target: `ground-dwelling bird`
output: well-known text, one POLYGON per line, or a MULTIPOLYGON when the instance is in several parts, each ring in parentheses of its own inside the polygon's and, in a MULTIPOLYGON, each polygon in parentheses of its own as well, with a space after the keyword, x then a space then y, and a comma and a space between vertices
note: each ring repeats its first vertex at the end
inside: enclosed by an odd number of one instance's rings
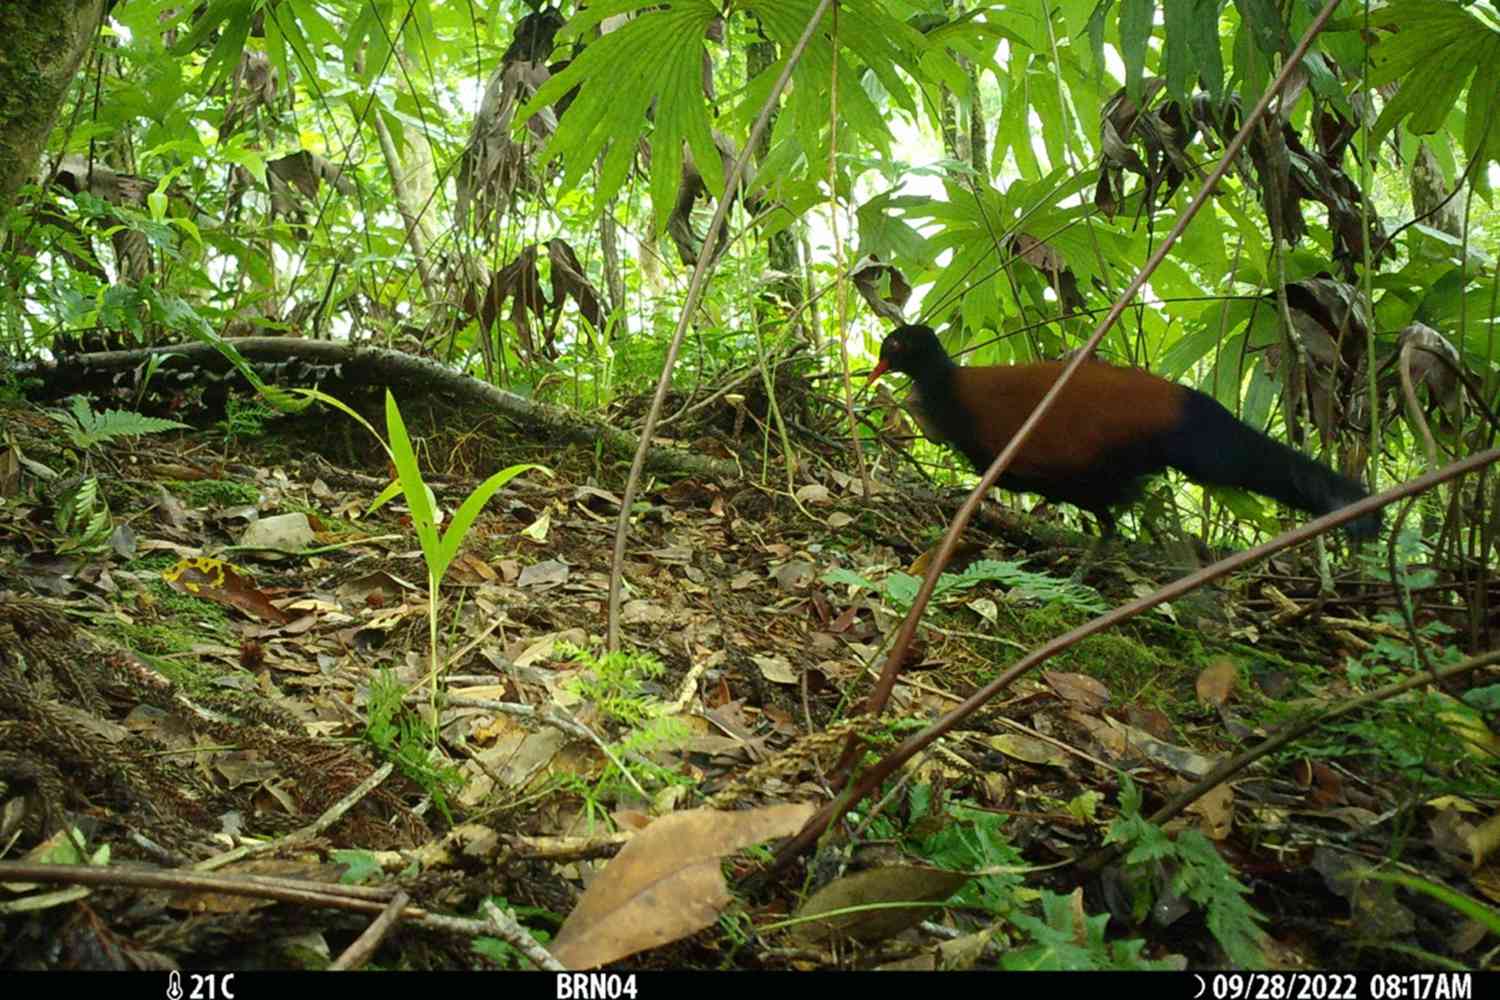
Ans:
MULTIPOLYGON (((1112 509, 1138 498, 1145 478, 1172 467, 1199 484, 1242 488, 1319 516, 1367 497, 1364 486, 1243 423, 1209 395, 1141 371, 1089 360, 1079 369, 998 482, 1001 487, 1075 505, 1096 515, 1106 538, 1116 531, 1112 509)), ((870 382, 892 369, 913 379, 913 410, 926 436, 961 451, 980 473, 987 469, 1064 370, 1065 362, 963 367, 951 360, 931 327, 906 324, 885 338, 870 382)), ((1348 522, 1347 531, 1358 541, 1376 536, 1381 524, 1378 511, 1348 522)))

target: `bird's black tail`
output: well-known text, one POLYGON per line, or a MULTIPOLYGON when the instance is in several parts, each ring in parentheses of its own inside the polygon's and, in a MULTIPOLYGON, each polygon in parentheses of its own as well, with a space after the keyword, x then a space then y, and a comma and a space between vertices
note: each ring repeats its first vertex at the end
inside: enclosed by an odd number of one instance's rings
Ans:
MULTIPOLYGON (((1279 501, 1289 506, 1316 515, 1330 513, 1369 495, 1361 484, 1246 425, 1208 395, 1189 390, 1181 420, 1164 442, 1167 463, 1202 484, 1238 487, 1279 501)), ((1347 523, 1345 528, 1356 541, 1376 537, 1382 522, 1378 510, 1347 523)))

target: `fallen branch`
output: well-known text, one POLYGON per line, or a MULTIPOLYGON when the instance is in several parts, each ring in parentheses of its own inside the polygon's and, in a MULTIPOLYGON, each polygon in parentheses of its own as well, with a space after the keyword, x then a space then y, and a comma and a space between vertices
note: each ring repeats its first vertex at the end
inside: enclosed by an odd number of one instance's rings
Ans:
POLYGON ((382 912, 360 936, 344 952, 330 967, 330 971, 349 971, 363 967, 374 955, 380 945, 395 927, 410 900, 406 892, 398 891, 382 912))
MULTIPOLYGON (((399 395, 428 389, 468 404, 497 411, 542 438, 589 446, 600 443, 613 455, 633 456, 641 444, 638 435, 584 418, 565 408, 539 402, 479 381, 432 360, 387 349, 355 346, 347 343, 275 337, 227 338, 252 365, 278 367, 267 380, 279 385, 300 380, 319 383, 325 390, 340 383, 358 386, 391 386, 399 395), (333 377, 304 370, 334 367, 333 377)), ((41 395, 56 396, 82 390, 104 391, 117 387, 120 374, 136 369, 155 356, 162 359, 153 379, 175 377, 188 382, 203 372, 226 374, 233 371, 232 363, 210 344, 193 343, 131 350, 72 355, 55 364, 29 363, 16 366, 16 377, 42 381, 41 395)), ((697 452, 654 445, 646 449, 646 466, 653 472, 736 479, 739 473, 733 463, 711 459, 697 452)))

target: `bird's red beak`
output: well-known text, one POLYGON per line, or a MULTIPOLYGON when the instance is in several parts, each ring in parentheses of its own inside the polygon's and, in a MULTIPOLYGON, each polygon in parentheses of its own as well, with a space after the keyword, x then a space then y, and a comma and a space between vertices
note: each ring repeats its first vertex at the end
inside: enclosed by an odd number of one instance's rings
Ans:
POLYGON ((881 359, 869 375, 867 379, 867 384, 872 383, 890 368, 887 360, 881 359))

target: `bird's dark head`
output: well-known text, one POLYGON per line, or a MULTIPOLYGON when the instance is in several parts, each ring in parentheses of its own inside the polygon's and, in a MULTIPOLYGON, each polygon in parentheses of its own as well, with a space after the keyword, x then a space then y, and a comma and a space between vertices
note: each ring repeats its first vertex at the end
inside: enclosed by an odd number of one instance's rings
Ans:
POLYGON ((949 365, 951 361, 932 328, 924 325, 902 325, 888 334, 881 346, 878 362, 867 380, 871 383, 889 370, 915 376, 924 371, 949 365))

